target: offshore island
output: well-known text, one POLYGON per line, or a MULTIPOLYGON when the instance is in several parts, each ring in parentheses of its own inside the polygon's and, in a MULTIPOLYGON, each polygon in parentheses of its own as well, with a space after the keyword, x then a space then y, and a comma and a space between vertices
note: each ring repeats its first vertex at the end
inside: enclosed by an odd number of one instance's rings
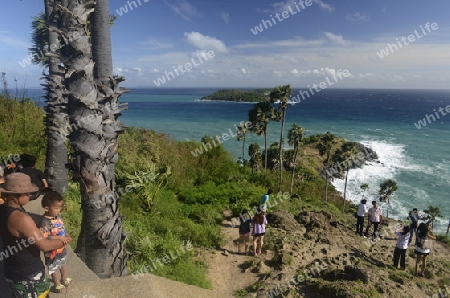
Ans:
POLYGON ((228 89, 220 89, 212 94, 202 97, 201 100, 220 101, 246 102, 259 102, 268 100, 268 95, 271 89, 260 89, 250 90, 228 89))

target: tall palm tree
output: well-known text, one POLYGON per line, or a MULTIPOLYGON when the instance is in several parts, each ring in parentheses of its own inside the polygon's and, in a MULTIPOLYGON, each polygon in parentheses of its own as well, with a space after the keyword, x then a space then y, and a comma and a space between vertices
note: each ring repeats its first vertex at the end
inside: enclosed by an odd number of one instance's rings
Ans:
POLYGON ((265 157, 264 168, 267 169, 267 154, 268 150, 267 141, 267 127, 270 121, 274 116, 274 110, 269 101, 258 102, 258 103, 254 105, 253 109, 249 111, 249 120, 252 124, 250 131, 258 135, 264 135, 265 139, 265 157))
POLYGON ((55 2, 51 0, 45 0, 45 14, 41 13, 33 19, 32 26, 33 30, 32 35, 32 41, 33 45, 30 51, 34 58, 33 63, 40 65, 48 69, 47 75, 44 69, 44 77, 46 81, 44 85, 46 106, 45 107, 46 114, 45 118, 47 137, 47 146, 45 172, 49 183, 54 190, 64 196, 68 186, 67 151, 66 143, 67 137, 67 115, 65 95, 65 89, 63 83, 64 72, 60 66, 61 62, 59 55, 60 44, 57 30, 58 24, 58 20, 55 8, 55 2), (46 55, 42 55, 45 49, 48 49, 46 55))
POLYGON ((253 143, 251 144, 250 144, 248 153, 250 157, 250 165, 252 169, 252 173, 253 172, 259 168, 261 161, 261 152, 260 147, 258 143, 253 143))
MULTIPOLYGON (((335 136, 329 132, 327 132, 327 133, 321 136, 319 145, 318 147, 320 156, 321 155, 326 155, 326 158, 325 167, 328 167, 330 164, 330 156, 332 147, 335 142, 335 136)), ((327 192, 328 190, 328 171, 324 171, 326 172, 325 191, 325 202, 329 201, 328 200, 327 192)))
POLYGON ((346 211, 345 210, 346 198, 346 192, 348 177, 349 170, 353 162, 350 158, 355 154, 356 144, 355 142, 347 142, 343 144, 341 149, 337 150, 336 151, 332 161, 334 161, 341 164, 345 166, 345 182, 344 191, 343 204, 343 208, 342 212, 346 211))
POLYGON ((290 146, 294 146, 294 158, 291 177, 291 182, 290 193, 294 192, 293 191, 293 184, 298 155, 300 146, 301 146, 304 132, 303 128, 295 123, 294 123, 288 133, 288 143, 290 146))
POLYGON ((87 23, 87 19, 92 8, 87 6, 83 0, 71 0, 66 6, 58 5, 61 15, 61 26, 59 30, 67 42, 61 50, 62 60, 66 68, 65 84, 68 91, 68 107, 70 123, 76 127, 70 134, 70 139, 73 149, 73 176, 79 182, 82 199, 81 207, 83 211, 81 229, 77 247, 77 251, 92 271, 102 278, 128 274, 126 264, 128 257, 124 249, 125 235, 122 231, 122 218, 118 209, 118 198, 114 177, 115 164, 118 160, 117 149, 117 136, 123 129, 117 119, 124 107, 118 104, 118 96, 128 90, 118 88, 118 83, 125 80, 121 77, 113 77, 112 70, 111 54, 109 30, 108 0, 98 0, 95 5, 96 12, 92 15, 92 41, 96 46, 91 47, 87 23), (95 77, 92 50, 96 53, 95 60, 95 77), (76 39, 68 38, 76 35, 76 39))
POLYGON ((283 161, 282 157, 283 155, 283 139, 284 127, 288 102, 289 99, 292 95, 292 91, 290 85, 281 85, 283 86, 278 86, 270 92, 270 99, 272 103, 278 102, 277 113, 279 117, 277 120, 281 120, 282 124, 281 127, 279 147, 280 155, 280 178, 279 191, 282 191, 282 183, 283 161))
POLYGON ((237 128, 237 140, 240 141, 242 140, 243 141, 242 150, 242 160, 244 167, 245 165, 245 146, 246 134, 249 129, 249 127, 245 121, 241 122, 237 128))
POLYGON ((380 189, 379 193, 380 197, 379 199, 382 203, 387 201, 388 205, 387 210, 387 217, 386 215, 387 219, 389 215, 389 205, 390 197, 398 188, 396 182, 392 179, 385 179, 380 185, 380 189))

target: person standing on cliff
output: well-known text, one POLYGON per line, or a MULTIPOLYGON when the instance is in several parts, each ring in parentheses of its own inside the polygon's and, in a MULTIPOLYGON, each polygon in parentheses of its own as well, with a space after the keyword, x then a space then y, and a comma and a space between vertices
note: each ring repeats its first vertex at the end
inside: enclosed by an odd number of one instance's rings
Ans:
POLYGON ((377 206, 377 202, 376 201, 372 201, 372 206, 368 211, 368 225, 365 232, 364 237, 368 237, 368 231, 373 224, 374 228, 372 236, 372 241, 376 241, 377 233, 379 224, 382 222, 382 212, 381 208, 377 206))
POLYGON ((356 231, 355 233, 361 235, 359 236, 363 236, 364 222, 365 215, 367 212, 368 211, 366 205, 367 201, 366 199, 362 199, 360 202, 356 215, 357 220, 356 225, 356 231))
POLYGON ((267 203, 269 199, 270 194, 274 193, 272 189, 268 189, 267 193, 262 196, 261 199, 261 203, 260 207, 265 213, 267 209, 267 203))
MULTIPOLYGON (((417 229, 419 219, 423 219, 422 220, 424 219, 423 215, 421 218, 418 214, 418 212, 417 208, 414 208, 412 212, 409 214, 410 226, 410 236, 408 244, 412 243, 412 239, 417 229)), ((417 234, 416 237, 417 239, 417 234)))
POLYGON ((406 257, 406 253, 408 246, 408 242, 410 238, 410 228, 407 226, 400 225, 396 230, 394 235, 398 236, 396 246, 394 250, 393 265, 396 269, 398 269, 398 265, 400 260, 400 269, 405 271, 406 265, 405 261, 406 257))

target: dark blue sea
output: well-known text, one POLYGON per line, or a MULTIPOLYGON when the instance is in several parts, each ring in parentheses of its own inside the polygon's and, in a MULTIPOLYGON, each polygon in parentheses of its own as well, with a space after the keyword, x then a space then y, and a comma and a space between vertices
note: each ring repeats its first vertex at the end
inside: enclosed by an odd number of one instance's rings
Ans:
MULTIPOLYGON (((440 231, 445 231, 450 217, 449 190, 450 186, 450 90, 386 90, 326 89, 288 107, 286 119, 285 135, 294 122, 303 127, 307 135, 330 132, 348 140, 361 142, 375 150, 378 154, 380 162, 369 164, 360 169, 350 171, 347 196, 354 202, 359 202, 361 195, 359 187, 362 183, 368 183, 370 188, 366 194, 370 200, 378 198, 379 184, 385 179, 393 179, 397 182, 398 190, 391 199, 389 209, 390 217, 405 219, 409 210, 416 206, 419 210, 426 209, 428 205, 440 206, 445 218, 437 221, 436 228, 440 231)), ((248 121, 248 112, 254 103, 247 103, 200 101, 201 97, 213 93, 217 88, 173 89, 141 89, 135 88, 128 94, 122 95, 121 100, 129 103, 129 107, 120 119, 128 126, 137 126, 165 132, 178 140, 193 140, 198 141, 205 135, 211 136, 229 134, 229 128, 235 133, 235 127, 242 121, 248 121)), ((234 138, 224 142, 223 146, 237 158, 241 155, 242 144, 234 138)), ((271 123, 268 127, 268 143, 279 141, 280 123, 271 123)), ((264 138, 249 134, 245 143, 258 142, 263 149, 264 138)), ((332 183, 342 192, 344 182, 337 179, 332 183)), ((37 95, 36 91, 29 91, 30 95, 37 95)), ((298 90, 293 90, 293 95, 297 95, 298 90)), ((387 205, 383 203, 382 208, 386 209, 387 205)))

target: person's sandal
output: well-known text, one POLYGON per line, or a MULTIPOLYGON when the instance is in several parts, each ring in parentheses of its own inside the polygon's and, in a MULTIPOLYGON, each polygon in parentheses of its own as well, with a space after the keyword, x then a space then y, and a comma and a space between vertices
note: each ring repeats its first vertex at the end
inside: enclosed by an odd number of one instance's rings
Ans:
POLYGON ((65 293, 66 291, 66 287, 62 284, 58 284, 60 285, 55 285, 53 288, 53 292, 58 293, 65 293))
POLYGON ((63 285, 66 287, 67 287, 73 284, 75 282, 71 279, 73 278, 68 277, 63 281, 63 285))

